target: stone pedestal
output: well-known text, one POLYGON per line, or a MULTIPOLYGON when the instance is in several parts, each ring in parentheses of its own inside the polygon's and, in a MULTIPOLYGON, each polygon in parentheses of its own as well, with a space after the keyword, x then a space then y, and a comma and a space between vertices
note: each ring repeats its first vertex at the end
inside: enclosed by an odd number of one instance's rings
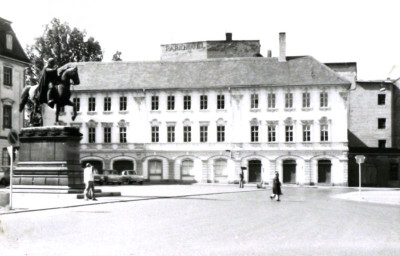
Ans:
POLYGON ((19 160, 13 174, 13 187, 18 192, 42 192, 65 193, 78 193, 82 192, 84 188, 83 177, 83 170, 80 163, 80 140, 82 136, 78 128, 73 127, 53 126, 48 127, 41 127, 23 128, 20 132, 20 141, 19 160))

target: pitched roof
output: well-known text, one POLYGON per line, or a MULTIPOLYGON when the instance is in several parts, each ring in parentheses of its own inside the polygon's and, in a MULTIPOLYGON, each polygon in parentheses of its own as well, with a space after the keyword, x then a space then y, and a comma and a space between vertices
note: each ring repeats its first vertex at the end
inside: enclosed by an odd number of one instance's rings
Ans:
POLYGON ((73 89, 76 90, 112 90, 137 89, 210 88, 261 86, 334 85, 341 85, 349 87, 350 83, 342 78, 328 67, 309 56, 289 57, 286 62, 279 62, 277 58, 262 58, 258 57, 240 58, 228 58, 191 61, 162 61, 140 62, 95 62, 75 63, 78 67, 81 84, 73 89))
POLYGON ((30 61, 26 55, 17 38, 11 26, 11 22, 0 17, 0 57, 2 56, 20 61, 26 64, 30 64, 30 61), (7 34, 9 33, 14 36, 13 37, 13 41, 12 50, 8 50, 6 47, 6 34, 7 34))

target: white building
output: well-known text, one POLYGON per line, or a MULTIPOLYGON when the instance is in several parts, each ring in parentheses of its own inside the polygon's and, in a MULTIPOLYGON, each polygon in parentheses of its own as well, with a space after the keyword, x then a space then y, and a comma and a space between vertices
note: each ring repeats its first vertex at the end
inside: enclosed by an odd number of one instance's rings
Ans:
POLYGON ((81 144, 81 162, 90 161, 100 169, 134 169, 150 180, 206 182, 233 182, 238 180, 240 167, 246 166, 245 181, 258 183, 261 179, 268 184, 277 170, 283 183, 347 185, 347 95, 350 84, 325 65, 309 56, 285 57, 285 33, 280 33, 280 57, 251 57, 259 55, 260 45, 258 41, 233 41, 229 33, 226 41, 210 41, 171 45, 162 45, 162 61, 144 62, 77 63, 81 84, 73 88, 73 97, 78 106, 79 114, 75 122, 71 122, 71 109, 66 108, 66 116, 62 119, 72 126, 79 126, 83 137, 81 144))
POLYGON ((0 166, 8 166, 10 161, 7 149, 8 144, 7 136, 11 130, 19 131, 22 126, 22 114, 19 113, 19 106, 21 91, 25 84, 25 69, 30 63, 21 46, 11 26, 11 22, 4 19, 0 18, 0 148, 2 151, 0 166))

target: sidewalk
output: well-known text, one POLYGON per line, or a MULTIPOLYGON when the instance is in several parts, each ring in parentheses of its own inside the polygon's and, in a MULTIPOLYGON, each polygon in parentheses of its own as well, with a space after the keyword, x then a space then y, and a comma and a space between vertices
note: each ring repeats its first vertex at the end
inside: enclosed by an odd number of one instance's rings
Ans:
MULTIPOLYGON (((212 186, 190 185, 165 185, 121 186, 96 186, 96 189, 100 189, 104 192, 121 192, 121 196, 111 197, 99 197, 97 201, 86 201, 82 199, 77 199, 77 194, 56 194, 34 193, 13 193, 13 206, 11 211, 6 207, 0 207, 0 214, 8 214, 22 212, 66 208, 113 203, 120 202, 125 202, 141 200, 147 200, 159 198, 180 197, 224 193, 234 193, 258 190, 255 186, 248 186, 243 189, 239 189, 238 185, 224 186, 212 186)), ((0 192, 8 192, 8 189, 2 188, 0 192)))
POLYGON ((373 189, 375 190, 366 190, 368 191, 362 190, 360 194, 358 191, 349 193, 339 194, 332 197, 334 198, 347 200, 354 201, 372 203, 385 204, 392 205, 396 205, 400 206, 400 190, 379 190, 373 189))

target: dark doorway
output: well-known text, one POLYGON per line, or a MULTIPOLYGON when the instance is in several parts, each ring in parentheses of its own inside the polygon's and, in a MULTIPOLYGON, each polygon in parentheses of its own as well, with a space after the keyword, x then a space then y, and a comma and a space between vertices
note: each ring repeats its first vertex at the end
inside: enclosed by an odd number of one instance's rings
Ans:
POLYGON ((260 182, 261 180, 261 169, 262 165, 260 160, 251 160, 248 162, 249 170, 249 175, 248 182, 260 182))
POLYGON ((113 169, 118 171, 120 173, 124 170, 134 170, 134 165, 132 161, 130 160, 116 160, 118 161, 114 161, 113 165, 113 169))
POLYGON ((286 183, 296 183, 296 160, 284 160, 283 163, 283 182, 286 183))
POLYGON ((318 183, 332 184, 331 183, 331 168, 332 164, 330 160, 319 160, 318 163, 318 183))
POLYGON ((83 161, 82 162, 82 168, 85 168, 87 163, 90 163, 101 175, 103 172, 103 163, 101 161, 97 160, 85 160, 83 161))

